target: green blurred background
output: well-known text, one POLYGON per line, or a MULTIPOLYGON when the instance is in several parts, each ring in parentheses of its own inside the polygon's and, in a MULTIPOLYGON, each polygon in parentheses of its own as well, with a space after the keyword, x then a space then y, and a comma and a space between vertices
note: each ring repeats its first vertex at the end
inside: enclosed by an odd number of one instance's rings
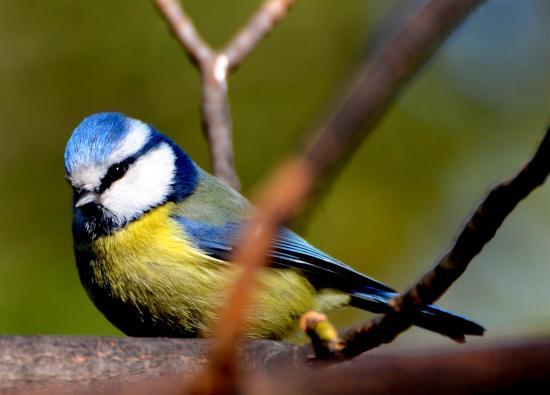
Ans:
MULTIPOLYGON (((0 6, 0 208, 0 332, 12 334, 120 334, 92 305, 79 283, 72 253, 70 191, 64 182, 63 158, 64 144, 81 117, 99 111, 121 111, 153 124, 172 137, 202 165, 208 169, 207 149, 198 125, 199 78, 150 1, 109 0, 1 1, 0 6)), ((450 244, 460 225, 493 183, 513 174, 532 153, 549 120, 550 86, 550 2, 543 0, 493 0, 486 3, 458 30, 406 90, 327 193, 303 233, 316 246, 401 290, 419 276, 450 244)), ((410 8, 411 1, 301 0, 286 19, 229 80, 235 132, 236 163, 247 196, 299 139, 301 132, 317 118, 354 65, 366 54, 375 38, 384 36, 404 5, 410 8)), ((548 185, 532 194, 508 219, 496 237, 439 304, 463 313, 486 325, 489 339, 512 336, 533 336, 550 333, 550 190, 548 185)), ((255 0, 186 0, 185 4, 206 39, 219 46, 245 21, 259 1, 255 0)), ((438 337, 414 328, 396 342, 401 347, 448 343, 438 337)), ((349 309, 333 316, 340 326, 364 319, 367 314, 349 309)))

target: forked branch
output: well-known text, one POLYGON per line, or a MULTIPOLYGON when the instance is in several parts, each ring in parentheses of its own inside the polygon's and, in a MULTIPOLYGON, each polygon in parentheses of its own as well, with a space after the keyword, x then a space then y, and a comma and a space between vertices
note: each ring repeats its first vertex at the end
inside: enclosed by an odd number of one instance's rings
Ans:
POLYGON ((273 30, 277 23, 282 20, 296 0, 266 0, 260 7, 243 28, 236 34, 222 51, 227 57, 229 70, 232 70, 239 66, 246 57, 257 47, 261 40, 273 30))
POLYGON ((239 189, 240 185, 234 165, 234 160, 232 138, 232 124, 227 93, 227 74, 235 69, 257 46, 260 42, 286 14, 288 10, 296 0, 266 0, 255 13, 248 22, 230 41, 223 49, 219 51, 211 48, 197 31, 192 21, 178 0, 155 0, 156 5, 166 20, 173 33, 201 74, 202 90, 201 109, 203 130, 207 138, 210 151, 213 172, 216 176, 235 189, 239 189))

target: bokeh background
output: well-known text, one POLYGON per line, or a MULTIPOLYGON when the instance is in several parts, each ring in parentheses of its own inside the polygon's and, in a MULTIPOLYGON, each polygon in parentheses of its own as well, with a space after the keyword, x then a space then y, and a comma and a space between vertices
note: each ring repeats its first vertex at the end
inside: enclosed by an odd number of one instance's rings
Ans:
MULTIPOLYGON (((0 334, 61 334, 120 335, 91 304, 79 283, 72 253, 70 191, 64 181, 63 150, 71 131, 84 116, 101 110, 121 111, 150 123, 176 140, 200 164, 208 168, 207 150, 198 122, 199 83, 197 75, 150 1, 106 0, 1 1, 0 7, 0 334)), ((457 31, 405 91, 327 193, 302 233, 314 244, 355 267, 402 290, 447 249, 462 222, 492 185, 515 172, 532 153, 550 119, 550 3, 545 0, 490 0, 457 31)), ((319 117, 352 68, 407 10, 414 1, 317 0, 299 1, 288 17, 229 80, 235 135, 236 163, 247 196, 298 141, 301 133, 319 117)), ((550 335, 550 188, 549 184, 534 193, 512 214, 491 243, 441 301, 441 305, 463 313, 486 325, 490 339, 550 335)), ((186 0, 185 5, 207 40, 221 46, 257 6, 258 0, 186 0)), ((415 328, 399 338, 394 348, 447 344, 446 340, 415 328)), ((339 326, 365 319, 368 314, 349 309, 333 315, 339 326)))

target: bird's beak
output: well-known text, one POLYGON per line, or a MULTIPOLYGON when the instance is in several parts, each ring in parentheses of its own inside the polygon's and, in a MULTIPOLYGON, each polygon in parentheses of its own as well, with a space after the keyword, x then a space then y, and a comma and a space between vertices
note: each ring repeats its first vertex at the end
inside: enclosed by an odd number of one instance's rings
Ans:
POLYGON ((75 207, 78 208, 84 206, 88 204, 93 203, 98 201, 99 196, 97 193, 93 192, 85 192, 85 193, 81 195, 75 204, 75 207))

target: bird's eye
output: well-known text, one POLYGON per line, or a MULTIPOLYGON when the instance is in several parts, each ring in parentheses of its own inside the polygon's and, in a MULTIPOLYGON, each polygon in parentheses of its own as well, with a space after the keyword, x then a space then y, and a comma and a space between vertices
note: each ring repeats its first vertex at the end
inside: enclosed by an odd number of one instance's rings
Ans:
POLYGON ((115 164, 108 170, 107 177, 113 181, 120 179, 125 173, 128 167, 123 164, 115 164))
POLYGON ((131 162, 127 160, 113 165, 109 168, 107 172, 101 181, 101 190, 105 190, 110 187, 113 183, 123 177, 127 171, 131 162))

